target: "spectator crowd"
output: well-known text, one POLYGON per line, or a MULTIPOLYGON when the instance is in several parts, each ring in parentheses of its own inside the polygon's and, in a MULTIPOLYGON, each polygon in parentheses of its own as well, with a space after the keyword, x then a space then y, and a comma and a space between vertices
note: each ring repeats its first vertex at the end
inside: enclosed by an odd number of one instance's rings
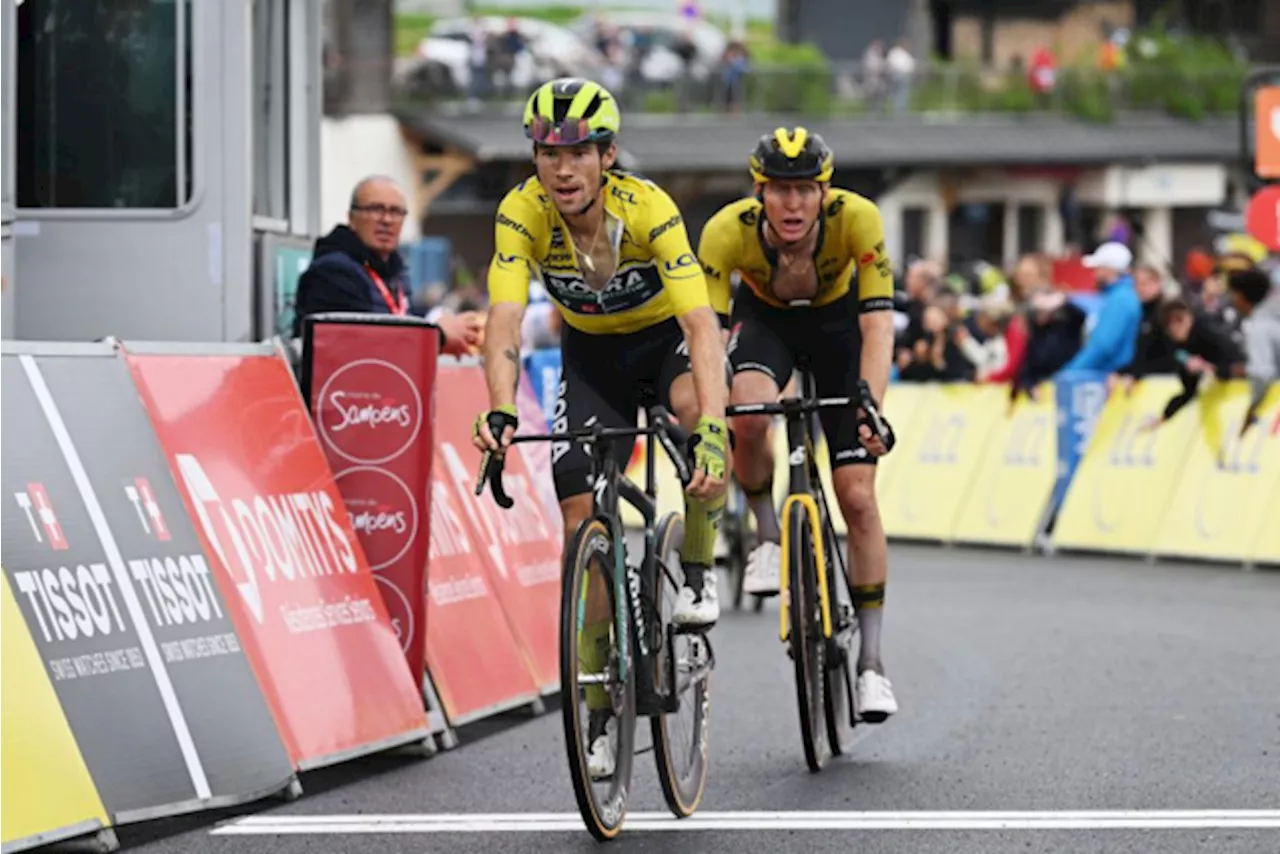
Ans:
POLYGON ((989 265, 979 265, 968 275, 948 274, 939 264, 926 260, 913 261, 904 272, 894 367, 899 381, 1008 383, 1012 399, 1022 394, 1035 397, 1042 383, 1068 371, 1104 372, 1109 391, 1127 391, 1143 376, 1172 375, 1180 378, 1183 390, 1169 401, 1159 421, 1167 420, 1194 398, 1205 381, 1247 378, 1253 387, 1252 416, 1271 382, 1280 381, 1280 290, 1266 264, 1267 250, 1251 238, 1236 234, 1215 257, 1199 249, 1191 253, 1181 282, 1152 263, 1136 263, 1129 247, 1119 240, 1104 242, 1082 260, 1095 278, 1097 290, 1090 298, 1053 281, 1053 263, 1045 255, 1027 254, 1020 258, 1007 276, 989 265))

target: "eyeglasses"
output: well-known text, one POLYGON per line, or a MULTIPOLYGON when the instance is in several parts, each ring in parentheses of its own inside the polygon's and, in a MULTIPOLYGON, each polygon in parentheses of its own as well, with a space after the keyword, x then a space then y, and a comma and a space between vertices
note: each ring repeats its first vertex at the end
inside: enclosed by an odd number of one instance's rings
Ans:
POLYGON ((380 204, 370 204, 352 206, 352 210, 370 214, 375 217, 387 217, 393 219, 401 219, 407 216, 408 211, 404 208, 391 206, 380 204))
POLYGON ((543 144, 574 145, 589 141, 593 135, 588 121, 584 119, 568 119, 558 122, 554 122, 542 116, 535 116, 527 130, 527 134, 533 141, 543 144))

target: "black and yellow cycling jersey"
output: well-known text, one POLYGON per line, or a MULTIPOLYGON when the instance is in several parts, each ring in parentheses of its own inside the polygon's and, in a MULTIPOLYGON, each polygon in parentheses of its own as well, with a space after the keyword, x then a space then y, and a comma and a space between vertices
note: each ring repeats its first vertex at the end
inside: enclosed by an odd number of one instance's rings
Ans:
MULTIPOLYGON (((878 207, 870 200, 847 189, 829 188, 818 221, 819 232, 813 258, 818 281, 817 293, 809 304, 818 308, 846 297, 856 276, 859 307, 862 312, 893 309, 893 276, 884 241, 883 224, 878 207)), ((777 251, 766 243, 763 233, 764 222, 763 205, 754 195, 726 205, 711 218, 702 231, 698 254, 707 282, 711 304, 721 316, 727 314, 730 297, 730 275, 735 272, 761 301, 778 309, 789 306, 773 294, 772 283, 776 271, 777 251)))
POLYGON ((538 275, 568 325, 588 334, 625 335, 680 317, 692 309, 709 305, 707 286, 702 270, 692 250, 683 220, 669 194, 649 180, 622 171, 606 171, 603 195, 608 231, 618 262, 617 270, 602 290, 597 291, 586 282, 564 219, 536 177, 528 179, 509 192, 500 203, 496 219, 495 253, 489 267, 488 286, 490 303, 512 302, 526 305, 531 278, 538 275))

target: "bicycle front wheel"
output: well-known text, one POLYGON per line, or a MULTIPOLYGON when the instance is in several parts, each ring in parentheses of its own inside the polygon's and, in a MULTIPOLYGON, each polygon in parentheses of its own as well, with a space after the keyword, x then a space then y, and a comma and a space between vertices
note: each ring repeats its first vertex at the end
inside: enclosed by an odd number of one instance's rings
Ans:
POLYGON ((673 513, 663 518, 656 530, 655 601, 660 609, 663 649, 655 651, 656 684, 675 695, 678 706, 673 713, 655 715, 650 718, 657 773, 666 803, 674 815, 680 818, 688 817, 696 811, 705 790, 709 752, 707 733, 709 710, 710 649, 704 637, 697 633, 679 633, 667 630, 683 579, 680 557, 684 534, 682 517, 673 513), (665 647, 668 637, 675 650, 670 658, 665 647), (674 671, 669 667, 673 657, 674 671))
POLYGON ((826 761, 825 690, 825 639, 823 635, 813 534, 805 507, 797 501, 791 504, 786 518, 788 546, 785 558, 788 562, 789 612, 789 644, 795 672, 797 701, 805 759, 810 771, 816 773, 822 769, 826 761))
POLYGON ((832 610, 833 636, 825 645, 826 653, 824 696, 827 739, 832 756, 842 756, 847 750, 846 727, 854 726, 853 709, 853 688, 851 648, 859 630, 852 608, 847 579, 843 574, 835 550, 839 545, 829 519, 824 515, 824 549, 828 559, 827 583, 829 604, 832 610))
POLYGON ((586 520, 579 528, 565 552, 560 621, 560 668, 563 726, 570 776, 580 813, 590 833, 600 842, 618 836, 625 820, 633 766, 636 715, 634 665, 630 643, 618 643, 614 573, 614 541, 607 526, 600 518, 586 520), (588 631, 589 604, 607 602, 606 629, 594 655, 596 667, 584 668, 582 636, 588 631), (612 755, 614 766, 610 775, 592 768, 592 743, 603 733, 605 753, 612 755), (602 726, 601 721, 609 717, 613 719, 602 726))

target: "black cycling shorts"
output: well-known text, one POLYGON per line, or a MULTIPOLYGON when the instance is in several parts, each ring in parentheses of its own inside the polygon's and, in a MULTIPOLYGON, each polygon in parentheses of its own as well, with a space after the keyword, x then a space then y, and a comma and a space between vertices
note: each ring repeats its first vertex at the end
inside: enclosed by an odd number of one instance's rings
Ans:
MULTIPOLYGON (((668 392, 676 378, 692 369, 680 323, 673 319, 628 335, 593 335, 565 326, 561 343, 562 371, 553 423, 553 432, 573 431, 597 422, 603 426, 617 428, 637 426, 639 410, 658 403, 674 413, 668 392)), ((551 447, 553 476, 559 500, 592 491, 590 451, 583 443, 553 442, 551 447)), ((616 441, 613 454, 621 467, 627 465, 635 442, 616 441)))
MULTIPOLYGON (((729 358, 735 375, 752 370, 771 376, 781 390, 790 381, 798 361, 803 361, 813 376, 818 397, 856 396, 860 376, 861 336, 856 303, 851 297, 819 307, 778 308, 765 303, 747 288, 738 288, 733 307, 729 358)), ((876 464, 878 459, 863 448, 858 436, 859 420, 856 409, 822 409, 819 414, 833 468, 851 464, 876 464)))

